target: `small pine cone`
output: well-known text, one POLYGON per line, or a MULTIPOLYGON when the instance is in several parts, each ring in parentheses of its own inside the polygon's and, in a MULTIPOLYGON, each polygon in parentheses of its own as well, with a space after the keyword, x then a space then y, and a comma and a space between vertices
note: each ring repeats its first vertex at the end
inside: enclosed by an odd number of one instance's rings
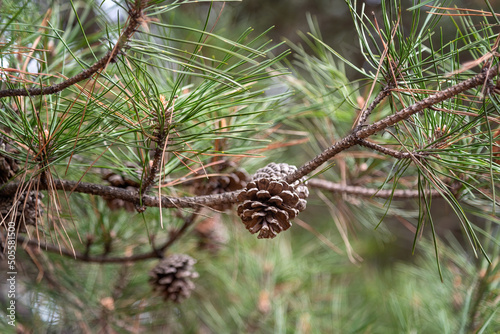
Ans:
MULTIPOLYGON (((130 175, 125 172, 121 174, 119 174, 113 171, 106 169, 102 171, 102 179, 106 181, 111 185, 116 187, 125 188, 129 186, 138 188, 141 185, 137 181, 133 179, 130 175)), ((125 163, 125 166, 130 169, 135 171, 138 177, 142 174, 138 167, 131 163, 125 163)))
POLYGON ((197 224, 194 231, 198 239, 198 246, 200 249, 207 250, 211 252, 215 253, 220 250, 223 246, 227 244, 229 237, 226 229, 223 223, 221 222, 219 213, 217 216, 208 218, 204 220, 197 224))
POLYGON ((2 220, 9 221, 14 221, 17 229, 18 229, 22 232, 26 231, 26 226, 31 225, 35 226, 38 218, 43 214, 42 204, 41 200, 44 195, 36 191, 32 191, 27 193, 26 192, 16 198, 11 196, 0 196, 0 215, 2 220))
MULTIPOLYGON (((128 175, 125 173, 122 175, 109 170, 104 170, 102 173, 102 179, 108 182, 112 186, 129 190, 137 190, 140 185, 128 175)), ((122 208, 129 212, 135 212, 135 207, 134 203, 133 203, 119 199, 103 196, 109 208, 114 211, 122 208)), ((130 164, 125 165, 130 168, 135 168, 135 166, 130 164)))
MULTIPOLYGON (((271 163, 266 166, 258 170, 253 176, 252 180, 257 180, 263 178, 274 179, 279 180, 284 178, 288 175, 298 170, 295 166, 284 163, 275 164, 277 163, 271 163)), ((309 191, 305 183, 304 184, 304 178, 300 180, 293 183, 292 185, 297 193, 301 199, 306 199, 309 195, 309 191)))
MULTIPOLYGON (((19 169, 17 162, 12 158, 6 155, 0 153, 0 184, 3 184, 7 182, 15 176, 19 169)), ((6 144, 2 142, 0 137, 0 149, 12 153, 12 149, 6 144)))
MULTIPOLYGON (((233 191, 243 189, 246 185, 249 179, 248 173, 244 169, 238 168, 226 174, 211 177, 207 180, 203 178, 194 184, 194 193, 197 195, 204 195, 219 194, 233 191)), ((222 203, 224 204, 215 205, 211 207, 216 210, 223 211, 231 208, 232 204, 230 203, 222 203)))
POLYGON ((150 283, 155 291, 159 292, 163 296, 165 300, 171 300, 178 303, 190 296, 191 292, 195 287, 194 283, 190 280, 199 277, 198 273, 193 270, 193 266, 196 262, 196 260, 184 254, 173 254, 160 261, 160 263, 150 271, 150 283))
MULTIPOLYGON (((103 195, 103 199, 107 202, 106 203, 110 210, 115 211, 123 208, 125 211, 130 212, 134 212, 136 211, 135 204, 131 202, 116 198, 108 197, 103 195)), ((130 191, 137 191, 137 188, 128 186, 124 188, 130 191)))
POLYGON ((294 218, 302 211, 306 208, 306 199, 309 193, 306 185, 297 181, 291 185, 282 179, 287 175, 297 170, 296 167, 288 165, 283 163, 279 164, 272 163, 267 166, 257 171, 252 179, 238 196, 239 203, 237 212, 248 230, 252 233, 259 233, 258 238, 274 238, 280 232, 288 229, 291 225, 290 220, 294 218))

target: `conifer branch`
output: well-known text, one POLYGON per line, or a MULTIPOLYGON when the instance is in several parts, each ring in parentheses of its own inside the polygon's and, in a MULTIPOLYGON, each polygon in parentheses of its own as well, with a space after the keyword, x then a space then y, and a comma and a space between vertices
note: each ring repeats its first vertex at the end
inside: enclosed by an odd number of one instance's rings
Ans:
MULTIPOLYGON (((146 194, 150 188, 153 184, 156 177, 161 168, 161 166, 165 159, 163 159, 168 140, 168 128, 172 121, 173 113, 173 108, 174 100, 171 107, 167 109, 164 115, 157 115, 158 124, 154 139, 156 146, 154 150, 154 157, 151 165, 148 170, 147 177, 143 181, 140 188, 139 193, 142 195, 146 194), (161 121, 162 117, 164 119, 161 121)), ((145 212, 146 206, 142 204, 142 197, 141 202, 136 205, 137 212, 145 212)), ((178 97, 176 95, 175 99, 178 97)))
POLYGON ((413 156, 420 157, 428 154, 424 152, 403 152, 394 150, 380 145, 369 141, 364 139, 360 139, 358 143, 360 145, 380 152, 386 155, 388 155, 398 159, 407 159, 412 157, 413 156))
POLYGON ((146 2, 144 1, 137 1, 135 6, 129 10, 129 17, 128 24, 119 38, 113 49, 91 66, 78 74, 60 83, 45 87, 37 88, 28 88, 8 89, 0 90, 0 97, 27 96, 48 95, 57 93, 79 82, 89 78, 94 74, 107 66, 111 62, 113 62, 115 58, 130 39, 140 24, 143 16, 142 10, 144 9, 146 2))
POLYGON ((17 239, 18 243, 27 245, 29 247, 33 247, 45 251, 58 254, 84 262, 101 263, 119 263, 136 262, 144 260, 163 258, 165 251, 171 247, 188 229, 193 223, 198 215, 198 211, 196 211, 185 219, 183 225, 178 229, 170 234, 170 236, 164 244, 158 247, 153 247, 152 251, 128 256, 108 256, 106 253, 102 255, 89 255, 88 246, 86 247, 86 251, 82 253, 71 250, 52 244, 29 238, 18 234, 17 239))
MULTIPOLYGON (((147 195, 142 196, 142 204, 147 207, 159 207, 161 203, 161 208, 192 208, 218 205, 228 203, 236 203, 239 191, 225 193, 190 197, 180 197, 180 198, 165 196, 158 197, 147 195)), ((133 203, 138 203, 140 199, 140 194, 136 191, 111 186, 82 182, 70 181, 57 179, 53 179, 50 189, 89 194, 103 197, 119 199, 133 203)), ((0 196, 6 196, 13 195, 22 184, 18 182, 13 182, 3 186, 0 190, 0 196)), ((45 183, 40 182, 38 190, 46 190, 50 187, 45 183)))
POLYGON ((307 186, 329 191, 333 193, 337 193, 368 197, 387 198, 404 199, 417 198, 425 196, 442 196, 437 190, 432 190, 422 193, 421 191, 409 189, 396 189, 394 190, 390 189, 382 190, 358 186, 346 185, 335 183, 325 180, 316 178, 308 180, 307 186))
POLYGON ((360 129, 356 129, 333 145, 326 149, 321 153, 298 169, 297 171, 288 175, 285 179, 286 182, 293 183, 318 168, 324 163, 337 154, 359 143, 360 139, 364 139, 391 126, 396 124, 421 111, 435 104, 446 100, 470 89, 482 85, 498 74, 498 66, 484 70, 475 76, 446 89, 438 92, 399 111, 392 115, 390 115, 381 120, 360 129))
POLYGON ((359 119, 357 123, 357 129, 359 129, 363 126, 364 126, 368 118, 371 113, 375 108, 378 105, 389 95, 393 86, 392 84, 389 84, 384 87, 383 88, 368 107, 361 111, 361 113, 359 119))

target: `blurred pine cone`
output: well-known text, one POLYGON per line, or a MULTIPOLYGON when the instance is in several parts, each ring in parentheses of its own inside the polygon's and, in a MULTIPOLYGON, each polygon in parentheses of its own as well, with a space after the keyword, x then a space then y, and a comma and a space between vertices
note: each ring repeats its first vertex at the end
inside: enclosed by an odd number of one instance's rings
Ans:
POLYGON ((15 160, 7 156, 1 155, 0 153, 0 184, 6 183, 9 180, 14 177, 19 169, 18 165, 15 160))
MULTIPOLYGON (((243 189, 247 184, 249 177, 248 173, 243 168, 236 168, 235 164, 228 161, 216 168, 217 172, 222 174, 220 175, 211 176, 207 179, 205 178, 196 180, 194 183, 194 191, 195 195, 206 195, 219 194, 233 191, 243 189)), ((224 203, 222 204, 212 206, 213 209, 223 211, 231 208, 233 203, 224 203)))
POLYGON ((173 254, 160 261, 157 266, 150 271, 150 283, 155 291, 159 292, 163 296, 165 300, 171 300, 178 303, 189 297, 195 286, 191 279, 199 277, 198 273, 194 271, 193 266, 196 262, 196 260, 184 254, 173 254))
MULTIPOLYGON (((37 191, 31 191, 11 196, 0 196, 0 221, 8 222, 15 221, 16 231, 25 232, 28 225, 36 225, 37 219, 41 216, 43 212, 41 199, 43 198, 43 195, 37 191)), ((0 153, 0 185, 6 183, 14 178, 19 170, 19 166, 16 160, 4 153, 0 153)), ((8 143, 4 141, 4 138, 0 138, 0 150, 6 152, 13 154, 15 151, 8 143)))
POLYGON ((44 197, 42 193, 35 191, 23 192, 20 196, 0 196, 0 211, 1 221, 15 221, 16 229, 22 232, 26 232, 26 226, 31 225, 35 226, 38 218, 43 214, 42 203, 41 199, 44 197))
POLYGON ((223 246, 227 244, 229 237, 226 229, 224 225, 221 221, 220 214, 216 213, 216 217, 210 217, 204 220, 197 224, 194 230, 195 235, 198 237, 198 247, 203 250, 207 250, 211 252, 215 253, 220 250, 223 246))
MULTIPOLYGON (((4 184, 15 176, 19 169, 18 163, 14 159, 10 157, 5 154, 0 153, 0 184, 4 184)), ((12 148, 0 137, 0 150, 7 152, 12 153, 12 148)))
POLYGON ((267 166, 258 170, 242 192, 238 196, 239 205, 237 210, 238 214, 247 228, 251 233, 255 233, 259 232, 258 238, 274 238, 280 232, 288 229, 291 225, 290 220, 294 218, 302 211, 306 208, 306 199, 309 194, 307 186, 299 181, 295 182, 291 185, 283 180, 285 176, 297 170, 297 167, 282 163, 278 164, 272 163, 267 166))
MULTIPOLYGON (((119 174, 115 172, 108 170, 104 170, 102 173, 102 179, 108 182, 112 186, 129 190, 133 191, 137 191, 140 186, 138 182, 134 180, 128 175, 125 173, 119 174)), ((122 208, 129 212, 135 212, 135 204, 130 202, 115 198, 109 197, 103 197, 106 201, 109 208, 114 211, 122 208)), ((129 164, 125 164, 129 168, 137 168, 135 165, 129 164)))

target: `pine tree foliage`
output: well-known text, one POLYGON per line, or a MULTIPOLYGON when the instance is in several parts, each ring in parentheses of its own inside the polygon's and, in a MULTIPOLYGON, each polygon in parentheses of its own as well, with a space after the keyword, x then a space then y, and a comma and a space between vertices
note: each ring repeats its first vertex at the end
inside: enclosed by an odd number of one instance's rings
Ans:
MULTIPOLYGON (((301 33, 303 44, 287 43, 288 51, 253 29, 229 28, 227 1, 116 0, 117 20, 108 16, 101 2, 89 1, 54 2, 3 1, 0 18, 0 190, 1 272, 8 272, 10 240, 16 240, 16 330, 6 316, 0 319, 1 332, 148 333, 324 333, 331 332, 354 333, 493 333, 500 330, 500 301, 498 196, 500 168, 500 108, 498 16, 488 2, 483 11, 430 5, 426 2, 405 9, 399 1, 382 1, 382 15, 373 17, 356 1, 347 2, 366 63, 361 67, 324 42, 314 18, 308 17, 311 33, 301 33), (451 38, 443 33, 442 24, 453 24, 457 34, 451 38), (442 226, 445 209, 452 217, 452 226, 442 226), (355 81, 346 75, 346 66, 356 73, 355 81), (262 173, 282 165, 281 173, 262 173)), ((2 286, 0 304, 10 303, 2 286)))

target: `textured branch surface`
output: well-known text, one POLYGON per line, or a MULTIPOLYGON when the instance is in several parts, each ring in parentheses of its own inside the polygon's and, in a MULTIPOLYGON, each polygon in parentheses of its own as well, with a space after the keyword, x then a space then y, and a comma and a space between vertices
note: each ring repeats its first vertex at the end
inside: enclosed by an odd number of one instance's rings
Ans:
POLYGON ((344 185, 320 179, 310 179, 307 186, 325 190, 335 193, 349 194, 354 195, 367 197, 390 198, 394 198, 405 199, 422 197, 424 195, 441 196, 437 190, 431 190, 423 193, 417 190, 406 189, 386 190, 381 190, 357 186, 344 185))
POLYGON ((140 19, 142 15, 142 11, 144 4, 138 6, 140 7, 131 9, 129 13, 129 21, 127 26, 119 38, 114 48, 89 68, 84 70, 78 74, 60 83, 45 87, 39 88, 24 88, 0 90, 0 97, 25 96, 48 95, 57 93, 79 82, 89 78, 95 73, 102 69, 117 56, 121 49, 128 41, 132 36, 134 32, 140 24, 140 19))
POLYGON ((398 159, 407 159, 412 157, 413 156, 420 157, 424 155, 427 155, 427 153, 417 152, 403 152, 394 150, 369 141, 364 139, 360 139, 358 143, 360 145, 380 152, 386 155, 388 155, 394 157, 398 159))
POLYGON ((295 172, 288 175, 284 180, 291 183, 310 173, 319 167, 325 162, 337 154, 359 143, 359 139, 364 139, 393 125, 437 103, 441 102, 459 94, 469 89, 482 85, 490 79, 498 74, 498 67, 494 67, 460 83, 432 95, 407 107, 396 113, 388 116, 381 120, 363 128, 356 130, 325 150, 310 161, 305 164, 295 172))
POLYGON ((374 110, 376 106, 382 102, 385 97, 386 97, 390 94, 392 87, 393 89, 392 85, 388 85, 382 89, 372 102, 369 107, 368 107, 362 111, 357 125, 358 129, 364 125, 372 111, 374 110))
POLYGON ((81 81, 89 78, 95 73, 101 69, 104 68, 107 63, 116 56, 118 49, 109 52, 97 62, 89 68, 70 78, 58 84, 41 88, 24 88, 12 89, 0 90, 0 98, 4 97, 19 96, 25 96, 48 95, 57 93, 81 81))
MULTIPOLYGON (((189 207, 193 208, 207 206, 209 207, 226 203, 236 203, 238 195, 242 190, 226 193, 192 197, 183 197, 179 198, 164 196, 160 198, 148 195, 142 196, 142 204, 148 207, 159 207, 161 202, 161 208, 185 208, 189 207)), ((52 185, 54 189, 72 192, 86 193, 103 197, 115 198, 134 203, 138 202, 140 198, 139 192, 126 189, 89 183, 54 179, 52 185)), ((0 189, 0 196, 14 195, 21 183, 9 183, 0 189)), ((47 184, 39 183, 38 190, 48 190, 47 184)))

